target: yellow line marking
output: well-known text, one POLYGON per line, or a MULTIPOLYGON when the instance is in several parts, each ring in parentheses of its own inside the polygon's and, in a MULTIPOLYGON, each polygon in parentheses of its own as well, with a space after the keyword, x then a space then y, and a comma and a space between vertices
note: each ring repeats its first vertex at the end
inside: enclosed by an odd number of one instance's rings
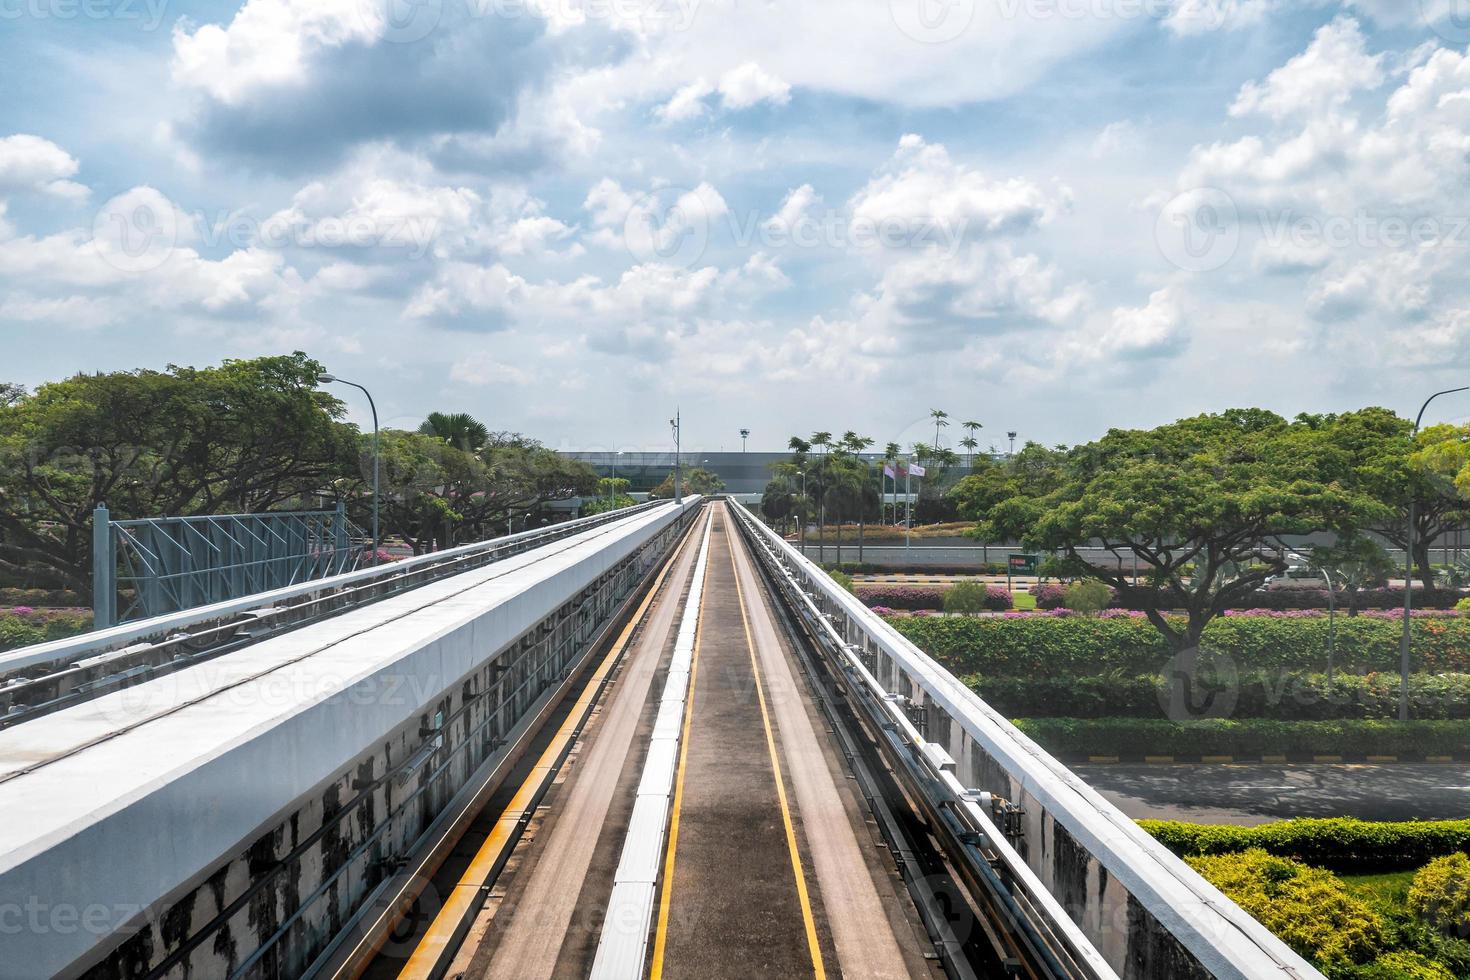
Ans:
POLYGON ((558 760, 566 749, 580 723, 588 715, 600 692, 600 685, 622 655, 634 631, 658 594, 663 582, 678 560, 677 556, 666 564, 607 655, 599 665, 562 725, 542 754, 451 892, 408 961, 398 974, 399 980, 416 980, 429 977, 452 939, 457 927, 467 916, 472 903, 493 872, 508 846, 513 845, 520 818, 526 813, 541 785, 556 772, 558 760))
MULTIPOLYGON (((661 885, 657 923, 649 976, 651 980, 661 980, 665 957, 679 828, 695 693, 704 619, 704 608, 708 590, 706 586, 701 592, 681 736, 680 748, 661 885)), ((705 582, 707 586, 710 566, 706 555, 705 582)))
POLYGON ((806 932, 809 951, 817 980, 825 980, 826 975, 790 810, 785 790, 781 766, 763 688, 756 650, 746 612, 744 595, 735 558, 735 547, 731 535, 727 534, 732 569, 735 579, 738 603, 755 680, 755 686, 762 717, 767 745, 774 773, 777 792, 806 932))

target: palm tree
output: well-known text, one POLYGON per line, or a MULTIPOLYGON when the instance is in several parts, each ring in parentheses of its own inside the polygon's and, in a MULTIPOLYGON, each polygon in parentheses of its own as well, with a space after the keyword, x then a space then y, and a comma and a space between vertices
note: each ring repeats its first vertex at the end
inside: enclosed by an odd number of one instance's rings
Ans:
POLYGON ((936 449, 940 444, 940 430, 949 425, 947 412, 935 409, 929 412, 934 421, 936 426, 936 436, 934 443, 936 449))
POLYGON ((973 471, 973 460, 975 451, 978 449, 979 443, 973 436, 968 436, 960 440, 960 444, 967 452, 966 465, 967 469, 973 471))
POLYGON ((858 435, 851 429, 844 434, 842 445, 850 452, 854 454, 855 460, 863 464, 863 475, 858 488, 859 537, 858 542, 859 554, 858 561, 862 562, 864 558, 866 495, 871 479, 871 464, 862 459, 860 455, 873 445, 874 440, 868 437, 858 435))
POLYGON ((967 461, 967 468, 973 469, 973 453, 978 446, 978 442, 975 437, 977 432, 983 428, 983 424, 976 421, 966 421, 961 423, 961 427, 967 431, 967 438, 961 441, 960 445, 966 448, 970 457, 967 461))
POLYGON ((489 442, 489 431, 485 425, 466 413, 449 413, 431 412, 419 428, 419 433, 440 439, 446 444, 475 455, 489 442))

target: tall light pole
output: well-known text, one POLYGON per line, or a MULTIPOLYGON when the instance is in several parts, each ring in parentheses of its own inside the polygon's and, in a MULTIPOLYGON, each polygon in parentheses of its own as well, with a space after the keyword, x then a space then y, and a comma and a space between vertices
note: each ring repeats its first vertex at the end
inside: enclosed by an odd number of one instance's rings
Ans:
POLYGON ((742 453, 746 452, 746 442, 750 433, 750 428, 741 428, 739 431, 742 441, 742 453))
MULTIPOLYGON (((1406 536, 1404 607, 1400 646, 1400 665, 1401 671, 1399 705, 1399 720, 1406 723, 1409 719, 1409 697, 1408 693, 1410 666, 1412 592, 1414 573, 1415 522, 1417 517, 1416 502, 1411 476, 1410 495, 1406 536)), ((1413 439, 1417 437, 1425 413, 1430 403, 1440 396, 1470 390, 1470 385, 1436 392, 1425 400, 1416 418, 1411 435, 1411 452, 1413 439)))
POLYGON ((614 451, 611 457, 611 468, 610 505, 610 509, 616 506, 617 491, 616 484, 617 480, 616 471, 616 459, 622 455, 622 451, 614 451))
POLYGON ((380 534, 379 514, 380 480, 379 426, 374 400, 369 391, 364 386, 338 377, 329 373, 323 373, 318 378, 318 382, 323 384, 340 383, 357 388, 365 394, 369 402, 373 421, 373 438, 372 442, 373 458, 372 541, 372 565, 377 566, 379 558, 380 534))
POLYGON ((1327 568, 1319 564, 1314 564, 1311 560, 1297 553, 1289 553, 1288 557, 1315 568, 1321 572, 1328 587, 1329 614, 1328 659, 1327 680, 1329 697, 1333 696, 1333 687, 1335 656, 1335 595, 1336 587, 1327 568))
POLYGON ((1014 455, 1014 443, 1018 433, 1013 430, 1007 432, 1010 445, 1010 450, 1009 455, 1013 457, 1014 455))
POLYGON ((680 469, 681 413, 676 409, 676 415, 670 422, 675 445, 674 475, 674 498, 676 503, 682 503, 682 490, 680 469))

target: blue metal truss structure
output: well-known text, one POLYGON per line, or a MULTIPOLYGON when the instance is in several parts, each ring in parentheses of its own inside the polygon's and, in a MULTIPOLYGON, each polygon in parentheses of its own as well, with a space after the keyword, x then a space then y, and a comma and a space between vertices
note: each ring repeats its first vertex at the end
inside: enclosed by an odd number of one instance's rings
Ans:
POLYGON ((277 512, 111 521, 104 505, 95 513, 93 549, 95 629, 125 621, 151 617, 320 579, 353 569, 370 548, 362 531, 349 522, 341 505, 335 510, 277 512))

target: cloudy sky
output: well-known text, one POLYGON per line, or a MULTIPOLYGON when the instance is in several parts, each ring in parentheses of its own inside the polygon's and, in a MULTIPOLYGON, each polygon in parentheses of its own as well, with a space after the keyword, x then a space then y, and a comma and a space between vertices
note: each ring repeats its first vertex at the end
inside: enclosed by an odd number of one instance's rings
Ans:
MULTIPOLYGON (((882 442, 924 439, 929 408, 980 421, 998 445, 1007 429, 1051 443, 1246 403, 1290 413, 1384 404, 1409 413, 1425 392, 1470 375, 1470 18, 1455 0, 340 0, 0 0, 0 378, 30 385, 76 371, 188 364, 302 348, 375 392, 385 424, 413 425, 429 410, 461 410, 564 448, 663 448, 673 406, 683 406, 688 447, 735 449, 746 425, 754 448, 778 448, 791 433, 854 428, 882 442)), ((1445 404, 1439 418, 1465 417, 1470 407, 1445 404)))

